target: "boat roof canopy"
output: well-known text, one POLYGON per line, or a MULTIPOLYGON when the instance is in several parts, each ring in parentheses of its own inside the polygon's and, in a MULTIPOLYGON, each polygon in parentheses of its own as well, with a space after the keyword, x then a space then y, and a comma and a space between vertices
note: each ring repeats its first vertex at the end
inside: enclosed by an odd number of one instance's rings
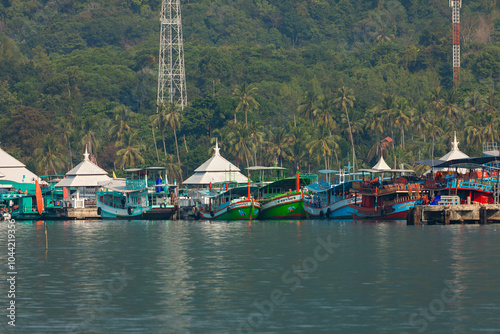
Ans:
MULTIPOLYGON (((248 186, 238 186, 240 187, 229 188, 229 190, 220 193, 216 192, 210 192, 205 196, 210 197, 216 197, 221 196, 224 194, 230 194, 235 195, 246 196, 248 193, 248 186)), ((254 185, 250 185, 250 192, 252 193, 258 189, 258 187, 254 185)))
POLYGON ((377 173, 414 173, 414 170, 408 169, 392 169, 388 170, 372 169, 361 169, 358 171, 362 172, 377 173))
POLYGON ((134 168, 124 169, 125 172, 129 172, 133 173, 143 171, 152 171, 165 170, 168 168, 164 167, 147 167, 145 168, 134 168))
POLYGON ((282 167, 273 167, 257 166, 253 166, 251 167, 247 167, 246 169, 251 171, 254 170, 286 170, 286 168, 282 167))
POLYGON ((468 168, 472 169, 473 168, 480 168, 484 166, 481 166, 488 163, 495 164, 500 164, 500 157, 492 156, 482 156, 484 157, 465 158, 461 159, 457 159, 444 162, 434 167, 442 168, 447 167, 468 168))

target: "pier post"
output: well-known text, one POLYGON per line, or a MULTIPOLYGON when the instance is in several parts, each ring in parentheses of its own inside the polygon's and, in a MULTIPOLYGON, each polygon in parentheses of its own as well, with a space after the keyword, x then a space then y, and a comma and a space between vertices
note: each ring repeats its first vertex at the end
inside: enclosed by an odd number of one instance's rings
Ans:
POLYGON ((414 225, 414 217, 415 207, 413 207, 409 209, 407 213, 407 225, 414 225))
POLYGON ((414 215, 414 223, 415 225, 419 225, 421 224, 422 216, 422 211, 421 207, 418 206, 414 207, 414 209, 415 214, 414 215))
POLYGON ((449 225, 450 223, 450 216, 451 214, 450 209, 446 208, 443 211, 443 217, 444 215, 443 220, 445 225, 449 225))
POLYGON ((485 206, 481 206, 479 210, 479 223, 482 224, 486 224, 487 222, 486 208, 485 206))

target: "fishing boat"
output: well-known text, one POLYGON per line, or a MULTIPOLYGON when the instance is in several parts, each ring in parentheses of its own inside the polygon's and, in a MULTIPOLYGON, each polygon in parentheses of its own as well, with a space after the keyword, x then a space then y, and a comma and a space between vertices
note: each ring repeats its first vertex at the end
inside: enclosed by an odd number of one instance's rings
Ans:
POLYGON ((235 182, 225 182, 218 184, 214 184, 206 195, 208 199, 209 203, 207 208, 201 208, 197 213, 200 219, 221 220, 250 220, 255 219, 258 217, 261 207, 261 203, 255 200, 252 194, 259 188, 254 185, 250 185, 250 181, 247 186, 241 186, 235 182))
POLYGON ((339 171, 331 170, 320 170, 318 173, 319 182, 307 186, 306 189, 309 195, 304 202, 304 208, 308 215, 313 218, 350 219, 355 212, 351 205, 356 205, 361 203, 361 195, 352 191, 353 182, 360 179, 360 177, 364 173, 349 173, 344 170, 339 171))
POLYGON ((53 184, 48 183, 43 180, 41 185, 36 179, 35 184, 28 184, 24 185, 20 184, 12 185, 9 189, 3 188, 0 194, 0 201, 3 213, 8 213, 9 217, 16 220, 58 219, 58 217, 51 214, 53 209, 62 206, 62 202, 55 199, 59 195, 53 184))
POLYGON ((103 218, 126 219, 170 219, 176 212, 178 208, 175 198, 176 185, 170 185, 164 182, 167 180, 165 168, 161 167, 150 167, 148 168, 127 169, 126 172, 130 173, 130 177, 121 182, 113 181, 98 191, 97 198, 97 210, 99 215, 103 218), (159 173, 155 179, 149 181, 148 176, 154 175, 154 173, 159 173), (165 179, 161 178, 161 172, 165 172, 165 179))
POLYGON ((425 181, 424 188, 429 194, 430 199, 428 204, 435 205, 448 204, 447 201, 453 200, 453 203, 460 204, 492 204, 499 201, 494 196, 498 195, 499 183, 499 174, 496 165, 491 167, 491 161, 496 161, 496 157, 480 157, 478 158, 466 158, 450 160, 445 162, 435 163, 433 167, 440 169, 430 175, 430 178, 425 181))
POLYGON ((315 180, 317 176, 313 174, 309 174, 301 175, 297 172, 296 177, 291 177, 285 178, 283 175, 286 168, 278 167, 269 167, 256 166, 247 168, 251 172, 259 172, 258 183, 260 186, 257 192, 257 197, 261 204, 261 208, 258 219, 304 219, 308 217, 307 213, 304 209, 304 200, 307 195, 304 191, 304 188, 315 180), (266 171, 277 174, 270 177, 265 175, 266 171))
POLYGON ((23 192, 19 190, 13 190, 0 194, 0 201, 4 203, 4 207, 3 211, 10 214, 10 218, 17 220, 36 220, 42 218, 42 214, 38 212, 36 195, 27 192, 23 192))
POLYGON ((363 169, 359 171, 377 175, 381 175, 371 179, 365 179, 353 182, 352 190, 361 195, 361 202, 359 205, 351 204, 350 208, 354 210, 353 219, 373 219, 377 220, 398 219, 402 219, 406 217, 408 210, 418 204, 422 204, 424 197, 423 185, 412 176, 413 170, 399 169, 391 169, 381 157, 378 163, 371 169, 363 169), (388 177, 383 177, 386 175, 391 175, 388 177))

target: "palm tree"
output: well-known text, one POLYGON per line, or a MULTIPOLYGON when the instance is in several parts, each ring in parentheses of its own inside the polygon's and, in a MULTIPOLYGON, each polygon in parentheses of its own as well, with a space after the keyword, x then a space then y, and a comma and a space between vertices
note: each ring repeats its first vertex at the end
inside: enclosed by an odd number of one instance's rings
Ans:
POLYGON ((394 125, 400 128, 401 136, 401 145, 404 150, 405 147, 405 128, 409 126, 411 117, 413 113, 413 108, 410 107, 406 99, 402 99, 397 102, 394 117, 394 125))
MULTIPOLYGON (((390 129, 391 131, 391 138, 394 139, 393 122, 394 110, 396 107, 396 97, 392 94, 383 94, 383 105, 380 113, 385 127, 385 129, 390 129)), ((392 141, 393 150, 394 148, 394 141, 392 141)))
POLYGON ((442 109, 444 106, 444 102, 442 96, 442 90, 440 86, 439 86, 434 89, 431 90, 431 94, 429 100, 431 105, 435 110, 435 112, 439 113, 442 109))
POLYGON ((252 111, 258 108, 259 104, 252 95, 257 89, 253 84, 248 85, 244 83, 240 86, 235 88, 233 94, 234 98, 238 100, 239 102, 235 110, 235 117, 234 122, 237 123, 236 114, 242 109, 245 113, 245 123, 247 126, 247 113, 252 111))
POLYGON ((160 163, 160 161, 158 151, 157 144, 155 136, 155 130, 154 132, 156 121, 155 119, 157 115, 153 115, 151 116, 150 116, 153 139, 155 147, 155 150, 157 158, 157 162, 160 163))
POLYGON ((58 174, 58 170, 62 169, 65 165, 64 156, 61 152, 64 148, 60 143, 60 141, 53 137, 49 135, 44 138, 42 146, 34 150, 34 155, 37 162, 37 168, 40 170, 44 170, 45 175, 52 171, 54 174, 58 174))
POLYGON ((313 128, 314 126, 314 120, 315 116, 314 111, 316 109, 317 99, 318 101, 316 94, 312 91, 308 91, 297 107, 297 112, 302 116, 311 120, 313 128))
POLYGON ((175 156, 176 155, 171 154, 167 154, 167 155, 163 161, 164 165, 167 169, 168 171, 170 180, 172 180, 172 178, 177 179, 181 179, 182 175, 182 169, 180 165, 178 163, 174 162, 175 156))
POLYGON ((141 154, 141 151, 145 150, 146 146, 143 144, 138 144, 136 138, 136 133, 129 132, 125 136, 123 141, 118 141, 115 143, 117 150, 116 154, 117 158, 116 158, 115 162, 120 168, 124 168, 126 166, 134 167, 138 163, 144 163, 145 161, 141 154))
POLYGON ((352 143, 353 161, 354 171, 358 170, 357 169, 357 163, 353 138, 351 124, 350 122, 347 108, 348 106, 352 108, 355 100, 355 96, 354 96, 352 91, 344 86, 338 90, 338 97, 333 101, 338 107, 343 109, 346 115, 349 130, 351 145, 352 143))
POLYGON ((114 119, 115 121, 108 131, 111 136, 116 136, 119 140, 123 140, 125 135, 131 131, 131 127, 128 123, 135 117, 135 113, 131 112, 129 108, 119 103, 114 109, 115 116, 114 119))
POLYGON ((470 92, 468 96, 466 97, 464 105, 468 113, 475 113, 480 112, 485 102, 483 97, 479 92, 475 91, 474 92, 470 92))
POLYGON ((474 147, 478 148, 480 144, 484 141, 484 135, 482 127, 480 125, 482 122, 481 115, 472 113, 468 115, 470 116, 465 120, 464 125, 465 139, 467 146, 474 147))
POLYGON ((485 112, 485 132, 484 130, 485 135, 485 139, 491 140, 491 142, 495 142, 498 137, 498 127, 499 121, 498 108, 498 104, 495 93, 491 93, 487 98, 483 104, 485 112))
POLYGON ((299 171, 303 164, 307 165, 307 157, 308 151, 305 146, 307 146, 304 144, 310 142, 310 136, 308 132, 306 127, 293 127, 290 131, 291 139, 292 137, 292 142, 290 146, 290 159, 294 164, 299 171))
POLYGON ((333 135, 329 135, 327 129, 322 124, 316 132, 314 138, 310 141, 308 145, 309 153, 315 157, 318 162, 324 157, 325 169, 330 169, 329 158, 334 150, 338 149, 338 146, 333 135))
POLYGON ((287 132, 285 128, 278 128, 276 129, 272 129, 268 134, 269 140, 267 141, 268 149, 268 156, 271 160, 274 157, 278 159, 280 167, 283 167, 283 159, 288 160, 290 157, 290 150, 289 148, 291 143, 291 139, 287 132))
MULTIPOLYGON (((165 120, 166 124, 172 128, 174 135, 176 147, 176 149, 179 167, 181 164, 179 152, 178 143, 176 131, 177 128, 180 128, 180 123, 182 116, 180 110, 181 110, 181 106, 176 104, 170 103, 167 107, 166 111, 165 120)), ((181 182, 183 182, 182 173, 181 174, 181 182)))
POLYGON ((422 134, 424 143, 426 142, 426 136, 425 136, 428 126, 429 113, 428 106, 424 101, 419 101, 421 102, 418 102, 413 114, 413 118, 412 122, 414 125, 417 132, 417 133, 422 134))
POLYGON ((252 157, 252 153, 255 149, 255 144, 251 137, 251 133, 247 126, 240 124, 231 124, 231 132, 227 136, 227 140, 229 143, 229 148, 231 152, 236 158, 239 161, 245 160, 247 167, 250 167, 249 162, 249 157, 252 157))
POLYGON ((165 131, 167 123, 166 120, 166 111, 168 107, 164 104, 162 103, 157 106, 157 113, 150 116, 150 119, 152 123, 152 127, 153 135, 154 137, 154 128, 158 128, 162 133, 162 137, 164 150, 165 157, 167 155, 165 139, 165 131))
POLYGON ((462 111, 458 105, 458 97, 455 89, 448 91, 443 100, 443 105, 444 103, 443 109, 445 116, 449 117, 454 124, 454 129, 457 130, 457 125, 458 119, 462 111))
POLYGON ((317 117, 320 122, 325 125, 329 132, 329 135, 331 135, 331 129, 335 127, 335 122, 332 117, 333 109, 332 101, 328 98, 324 96, 319 101, 316 106, 316 107, 313 112, 315 117, 317 117))
POLYGON ((257 158, 258 147, 262 147, 263 141, 264 141, 265 133, 263 130, 263 127, 259 122, 255 121, 251 121, 249 124, 248 128, 249 130, 250 138, 253 142, 255 146, 255 149, 253 153, 253 163, 254 165, 258 165, 257 158))
POLYGON ((100 147, 100 142, 97 134, 94 129, 97 125, 94 119, 90 118, 86 118, 82 125, 82 130, 84 131, 84 135, 82 137, 81 142, 82 146, 87 146, 90 155, 94 162, 97 158, 96 150, 100 147))

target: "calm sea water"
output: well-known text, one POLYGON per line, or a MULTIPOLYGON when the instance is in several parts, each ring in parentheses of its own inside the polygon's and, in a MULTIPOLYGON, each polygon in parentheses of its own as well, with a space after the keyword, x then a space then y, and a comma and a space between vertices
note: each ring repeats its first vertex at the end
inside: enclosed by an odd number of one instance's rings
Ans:
MULTIPOLYGON (((238 222, 175 221, 67 221, 48 222, 48 251, 43 222, 18 222, 16 228, 16 328, 7 325, 8 285, 5 278, 0 285, 1 320, 0 332, 5 333, 399 333, 500 333, 500 226, 406 226, 405 222, 365 223, 310 220, 306 221, 238 222)), ((7 224, 0 223, 2 277, 7 278, 7 224)))

